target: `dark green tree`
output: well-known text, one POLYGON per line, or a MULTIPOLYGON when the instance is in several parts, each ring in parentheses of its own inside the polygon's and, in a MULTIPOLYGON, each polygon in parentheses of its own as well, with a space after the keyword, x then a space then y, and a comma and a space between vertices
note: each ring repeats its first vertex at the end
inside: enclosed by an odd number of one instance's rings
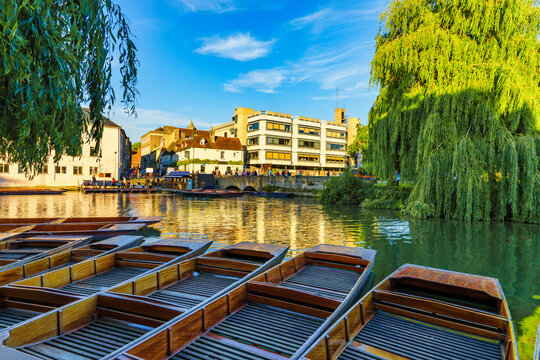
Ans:
POLYGON ((416 182, 405 211, 415 216, 431 216, 473 220, 505 220, 538 222, 540 218, 540 163, 540 12, 537 0, 504 0, 496 1, 474 0, 403 0, 392 2, 382 15, 371 72, 371 83, 380 87, 380 93, 369 115, 370 138, 367 159, 372 169, 380 178, 391 179, 398 170, 402 179, 416 182))
POLYGON ((369 138, 368 127, 367 125, 358 124, 357 129, 357 133, 355 138, 352 144, 348 146, 347 152, 351 158, 355 158, 359 153, 364 154, 367 148, 369 138))
POLYGON ((111 82, 114 55, 119 65, 123 92, 122 100, 128 113, 134 114, 135 108, 137 69, 136 50, 128 24, 119 6, 108 0, 0 0, 0 104, 0 154, 10 162, 17 162, 27 173, 33 173, 44 164, 51 153, 57 162, 62 155, 80 156, 83 141, 95 140, 99 149, 104 122, 101 114, 114 104, 115 96, 111 82), (90 110, 86 115, 80 104, 88 104, 90 110))

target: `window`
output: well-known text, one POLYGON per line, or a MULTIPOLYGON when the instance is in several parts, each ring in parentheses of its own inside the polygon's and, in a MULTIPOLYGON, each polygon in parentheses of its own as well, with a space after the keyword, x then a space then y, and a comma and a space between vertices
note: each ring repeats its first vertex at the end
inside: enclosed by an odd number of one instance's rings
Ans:
POLYGON ((267 122, 267 129, 270 130, 278 131, 289 132, 291 131, 291 126, 292 125, 279 123, 267 122))
POLYGON ((48 166, 46 165, 42 167, 43 168, 38 169, 38 174, 48 174, 48 166))
POLYGON ((319 160, 319 156, 315 155, 303 154, 299 154, 298 157, 298 161, 303 161, 318 162, 319 160))
POLYGON ((23 169, 19 164, 18 168, 18 172, 19 174, 24 173, 24 170, 23 169))
POLYGON ((65 166, 56 166, 55 169, 55 173, 58 174, 66 174, 67 172, 67 167, 65 166))
POLYGON ((98 175, 98 167, 90 167, 89 170, 89 174, 92 175, 98 175))
POLYGON ((267 137, 266 140, 267 144, 273 145, 286 146, 290 146, 290 139, 280 138, 271 137, 267 137))
POLYGON ((248 160, 258 160, 259 158, 259 152, 248 152, 247 157, 248 160))
POLYGON ((83 166, 73 166, 73 174, 76 175, 82 175, 83 172, 82 167, 83 166))
POLYGON ((345 145, 343 144, 337 144, 327 143, 326 145, 326 149, 328 150, 341 151, 345 150, 345 145))
POLYGON ((99 156, 99 154, 96 149, 95 147, 90 147, 90 156, 97 157, 95 156, 99 156))
POLYGON ((185 151, 184 155, 186 159, 189 159, 190 157, 189 151, 185 151))
POLYGON ((327 137, 340 138, 345 139, 345 134, 344 132, 334 131, 327 131, 327 137))
POLYGON ((111 173, 105 173, 105 177, 111 177, 111 173))
POLYGON ((9 164, 1 163, 0 164, 0 173, 9 173, 9 164))
POLYGON ((259 122, 253 122, 255 123, 248 124, 247 131, 249 132, 258 131, 259 129, 259 122))
POLYGON ((291 158, 291 154, 289 153, 284 153, 270 152, 266 152, 266 159, 283 160, 290 160, 291 158))
POLYGON ((312 141, 299 140, 298 146, 304 148, 308 148, 319 149, 321 143, 312 141))
POLYGON ((299 131, 298 129, 299 134, 313 135, 318 136, 320 135, 320 129, 307 127, 303 127, 299 126, 299 131))
POLYGON ((252 137, 247 139, 247 143, 248 147, 250 145, 258 145, 259 143, 259 137, 252 137))
POLYGON ((342 163, 344 162, 344 158, 340 157, 331 157, 327 156, 326 158, 326 162, 331 163, 342 163))
POLYGON ((221 159, 225 159, 225 151, 221 151, 221 159))

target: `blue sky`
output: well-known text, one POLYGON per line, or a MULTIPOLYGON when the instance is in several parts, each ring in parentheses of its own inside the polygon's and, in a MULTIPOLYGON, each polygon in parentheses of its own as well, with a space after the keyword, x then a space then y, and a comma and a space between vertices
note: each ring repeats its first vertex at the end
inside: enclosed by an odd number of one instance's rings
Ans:
POLYGON ((360 117, 362 123, 366 124, 369 110, 378 93, 376 88, 369 88, 369 67, 374 51, 374 39, 378 29, 379 16, 388 4, 387 0, 362 1, 244 0, 116 0, 128 18, 135 38, 140 63, 138 88, 140 92, 137 108, 137 119, 126 117, 120 107, 114 108, 111 118, 123 126, 132 142, 140 141, 141 134, 162 125, 185 127, 192 118, 196 128, 205 129, 230 120, 235 108, 241 106, 262 110, 269 110, 329 120, 333 119, 336 102, 336 86, 339 86, 339 105, 345 107, 347 116, 360 117))

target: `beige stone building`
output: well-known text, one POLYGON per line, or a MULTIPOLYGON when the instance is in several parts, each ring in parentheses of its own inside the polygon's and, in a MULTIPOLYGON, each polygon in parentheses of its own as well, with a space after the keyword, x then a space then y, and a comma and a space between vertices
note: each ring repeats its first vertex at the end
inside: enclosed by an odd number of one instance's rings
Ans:
POLYGON ((88 180, 95 176, 99 180, 119 179, 129 172, 131 164, 131 143, 124 131, 119 125, 106 118, 103 133, 100 152, 96 151, 95 143, 84 143, 82 149, 82 155, 78 157, 63 156, 57 164, 53 160, 53 156, 49 156, 47 165, 40 170, 38 174, 31 179, 21 172, 17 164, 8 164, 0 160, 0 187, 54 186, 79 186, 83 180, 88 180))
POLYGON ((236 108, 232 121, 212 128, 216 135, 224 137, 237 136, 244 147, 246 154, 246 163, 248 167, 260 168, 270 165, 275 168, 298 170, 317 170, 326 171, 343 169, 346 165, 347 156, 346 155, 347 145, 353 142, 356 135, 356 129, 359 122, 358 118, 346 118, 344 108, 335 109, 335 118, 333 122, 269 111, 255 111, 250 108, 236 108))

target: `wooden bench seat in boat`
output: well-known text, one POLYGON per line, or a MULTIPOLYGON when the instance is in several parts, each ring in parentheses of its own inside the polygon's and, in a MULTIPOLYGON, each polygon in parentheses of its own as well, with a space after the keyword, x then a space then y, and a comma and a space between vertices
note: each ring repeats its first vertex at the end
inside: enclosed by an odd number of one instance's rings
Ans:
POLYGON ((41 289, 30 289, 5 286, 0 288, 0 329, 5 329, 32 318, 39 316, 43 313, 47 312, 76 301, 81 298, 77 296, 57 293, 41 289))
MULTIPOLYGON (((76 223, 72 224, 66 223, 60 223, 58 224, 45 224, 25 225, 23 226, 15 224, 0 224, 0 233, 8 233, 8 238, 10 233, 16 233, 20 237, 29 237, 45 235, 80 236, 91 236, 95 239, 103 239, 121 235, 127 235, 137 231, 147 226, 143 223, 120 223, 116 224, 100 223, 76 223)), ((0 235, 0 240, 6 236, 0 235)))
POLYGON ((250 281, 224 294, 187 315, 180 317, 149 334, 141 343, 125 351, 118 359, 191 359, 195 360, 220 359, 292 359, 333 323, 334 319, 346 310, 345 304, 358 297, 369 275, 375 255, 375 251, 363 249, 351 249, 340 246, 324 246, 315 248, 283 263, 255 277, 250 281), (295 280, 307 286, 300 289, 283 284, 284 280, 294 284, 295 280), (338 289, 346 295, 338 297, 329 289, 338 289), (331 279, 330 283, 322 278, 326 273, 331 279), (336 274, 346 275, 341 283, 336 274), (167 341, 175 346, 166 346, 167 341), (313 258, 316 264, 310 263, 313 258))
POLYGON ((268 244, 247 243, 243 242, 217 250, 196 258, 149 273, 114 287, 110 291, 136 297, 141 297, 175 306, 186 313, 195 307, 207 302, 240 284, 280 263, 284 257, 288 249, 287 247, 268 244))
POLYGON ((83 299, 37 318, 0 332, 2 345, 14 348, 21 352, 43 359, 73 360, 84 359, 98 359, 105 358, 123 346, 131 343, 149 331, 172 319, 180 313, 176 310, 166 306, 159 306, 111 294, 101 294, 83 299))
POLYGON ((444 359, 483 360, 518 360, 514 331, 508 307, 498 280, 491 278, 407 264, 397 270, 368 293, 302 354, 298 359, 320 360, 349 359, 389 359, 406 360, 411 359, 434 360, 444 359))
POLYGON ((63 292, 86 296, 106 290, 113 286, 162 266, 175 263, 184 259, 188 259, 200 255, 211 245, 211 241, 180 241, 164 240, 141 246, 126 250, 108 254, 86 260, 64 268, 54 270, 13 283, 14 286, 25 286, 53 288, 63 292))

